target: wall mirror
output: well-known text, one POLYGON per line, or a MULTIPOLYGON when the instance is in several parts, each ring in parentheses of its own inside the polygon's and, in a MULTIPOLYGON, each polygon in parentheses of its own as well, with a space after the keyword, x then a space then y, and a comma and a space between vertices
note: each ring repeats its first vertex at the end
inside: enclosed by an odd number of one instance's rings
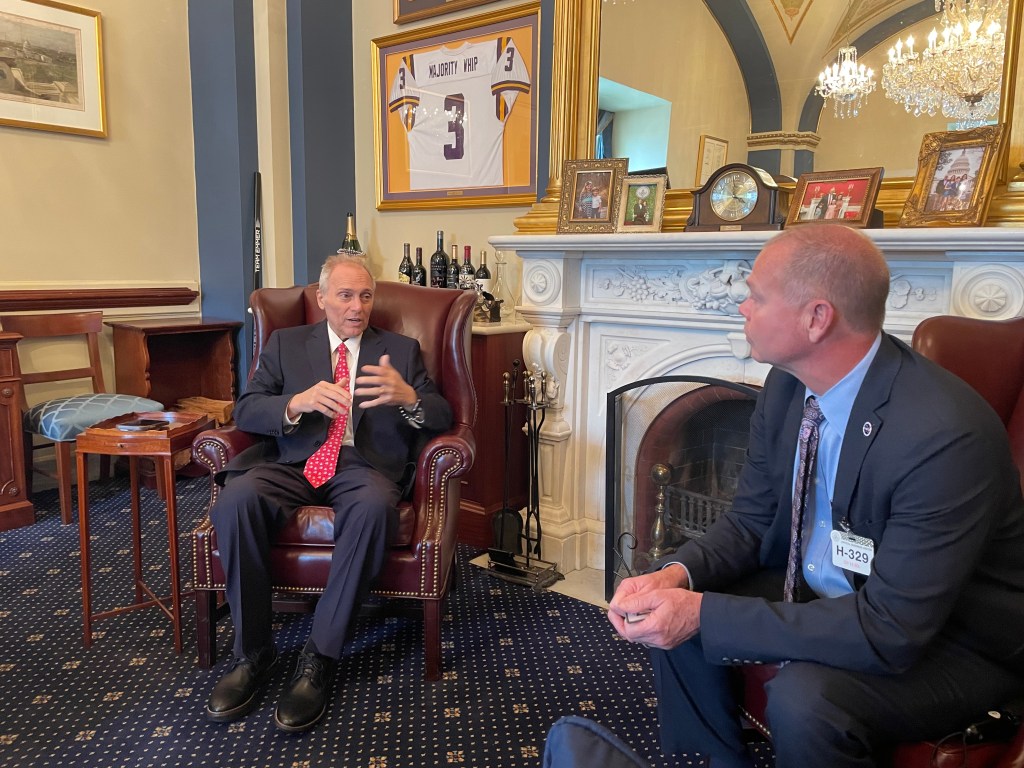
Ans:
MULTIPOLYGON (((554 232, 562 160, 594 158, 597 134, 601 132, 607 156, 630 156, 630 171, 666 167, 671 179, 663 231, 683 230, 698 177, 702 136, 715 137, 728 144, 727 162, 745 162, 794 177, 805 171, 880 166, 887 170, 877 205, 885 211, 887 227, 896 225, 913 180, 921 138, 926 132, 948 130, 956 121, 942 115, 914 117, 883 93, 881 69, 894 42, 910 34, 926 46, 928 32, 938 24, 934 0, 853 0, 846 5, 822 0, 561 0, 556 4, 550 178, 547 196, 516 224, 522 232, 554 232), (876 88, 855 117, 840 118, 813 93, 819 71, 836 60, 838 48, 853 43, 858 49, 860 62, 875 69, 876 88)), ((1024 223, 1024 201, 1019 193, 1006 193, 1005 183, 1019 173, 1024 147, 1024 99, 1016 100, 1023 0, 1008 0, 1006 40, 999 119, 1008 124, 1008 139, 988 224, 1024 223)))

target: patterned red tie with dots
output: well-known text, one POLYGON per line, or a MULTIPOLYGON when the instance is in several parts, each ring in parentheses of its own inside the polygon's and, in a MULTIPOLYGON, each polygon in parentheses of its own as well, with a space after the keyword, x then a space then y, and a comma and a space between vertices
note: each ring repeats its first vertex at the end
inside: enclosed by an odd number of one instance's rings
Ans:
MULTIPOLYGON (((326 440, 306 462, 303 473, 313 487, 318 488, 328 481, 336 472, 339 454, 346 427, 349 411, 346 407, 330 424, 326 440)), ((347 359, 347 348, 343 342, 338 349, 338 357, 334 376, 335 382, 347 388, 349 384, 349 369, 347 359)))
POLYGON ((797 576, 802 560, 802 533, 809 492, 814 481, 815 465, 819 435, 819 426, 824 417, 814 396, 809 396, 806 401, 801 422, 798 441, 799 453, 799 461, 794 490, 791 525, 791 540, 784 587, 784 600, 788 602, 800 600, 800 588, 797 576))

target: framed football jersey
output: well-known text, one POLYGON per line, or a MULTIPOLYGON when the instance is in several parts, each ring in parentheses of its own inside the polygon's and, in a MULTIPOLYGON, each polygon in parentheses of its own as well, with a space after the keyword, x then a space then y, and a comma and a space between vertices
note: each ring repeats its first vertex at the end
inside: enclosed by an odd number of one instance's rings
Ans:
POLYGON ((455 207, 531 204, 537 197, 537 70, 539 35, 539 2, 374 40, 375 151, 377 155, 377 209, 455 207))

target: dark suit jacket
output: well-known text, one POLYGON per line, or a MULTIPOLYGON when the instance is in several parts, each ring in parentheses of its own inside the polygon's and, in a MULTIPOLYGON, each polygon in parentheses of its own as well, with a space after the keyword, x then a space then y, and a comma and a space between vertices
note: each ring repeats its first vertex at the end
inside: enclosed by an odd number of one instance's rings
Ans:
MULTIPOLYGON (((263 462, 291 464, 303 462, 325 441, 330 420, 320 413, 303 414, 296 429, 287 432, 283 429, 285 409, 291 397, 320 381, 333 381, 327 322, 322 321, 314 325, 279 329, 271 334, 246 391, 234 409, 234 420, 241 430, 270 437, 240 453, 226 467, 225 473, 244 471, 263 462)), ((425 418, 422 429, 412 427, 395 407, 385 405, 367 409, 357 407, 366 397, 356 396, 350 414, 356 450, 376 469, 403 488, 411 481, 418 455, 431 435, 448 429, 452 422, 451 408, 427 374, 417 341, 408 337, 370 327, 362 335, 358 366, 376 365, 384 354, 390 355, 390 363, 416 391, 421 400, 425 418)))
POLYGON ((794 456, 805 388, 795 377, 776 369, 769 373, 751 420, 750 446, 733 505, 703 538, 688 543, 667 559, 682 562, 690 571, 695 587, 705 592, 701 614, 701 638, 709 662, 803 660, 872 673, 894 673, 908 669, 939 632, 1015 670, 1024 670, 1024 506, 1017 469, 1012 461, 1005 429, 993 411, 967 384, 886 335, 853 406, 840 457, 832 508, 834 530, 845 520, 853 532, 874 541, 875 555, 869 577, 845 572, 855 591, 845 596, 794 604, 716 593, 740 577, 760 569, 785 567, 789 543, 794 456))

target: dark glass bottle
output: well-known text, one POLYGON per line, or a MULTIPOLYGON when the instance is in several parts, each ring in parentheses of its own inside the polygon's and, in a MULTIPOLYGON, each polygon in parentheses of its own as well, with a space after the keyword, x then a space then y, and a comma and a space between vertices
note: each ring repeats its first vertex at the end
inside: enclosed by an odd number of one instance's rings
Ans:
POLYGON ((446 281, 446 287, 450 289, 459 289, 459 277, 460 271, 458 257, 458 246, 453 243, 452 248, 452 257, 448 263, 446 281))
POLYGON ((413 263, 410 258, 410 243, 404 243, 403 248, 403 257, 398 269, 399 277, 398 275, 399 282, 408 284, 412 282, 413 263))
POLYGON ((442 230, 437 230, 437 247, 430 259, 430 283, 431 287, 440 288, 445 288, 447 281, 447 277, 448 257, 444 249, 443 242, 444 238, 442 230))
POLYGON ((412 285, 427 286, 426 271, 422 262, 423 252, 421 247, 416 247, 416 262, 412 269, 411 278, 412 285))
POLYGON ((493 284, 491 274, 487 266, 487 259, 486 250, 481 250, 481 263, 475 274, 475 279, 478 289, 483 292, 492 293, 493 284))
POLYGON ((342 245, 342 249, 362 252, 361 247, 356 233, 355 216, 350 211, 347 215, 346 233, 342 245))
POLYGON ((464 290, 469 289, 477 289, 474 281, 475 271, 471 261, 471 246, 468 245, 464 247, 464 259, 461 267, 459 271, 459 288, 464 290))

